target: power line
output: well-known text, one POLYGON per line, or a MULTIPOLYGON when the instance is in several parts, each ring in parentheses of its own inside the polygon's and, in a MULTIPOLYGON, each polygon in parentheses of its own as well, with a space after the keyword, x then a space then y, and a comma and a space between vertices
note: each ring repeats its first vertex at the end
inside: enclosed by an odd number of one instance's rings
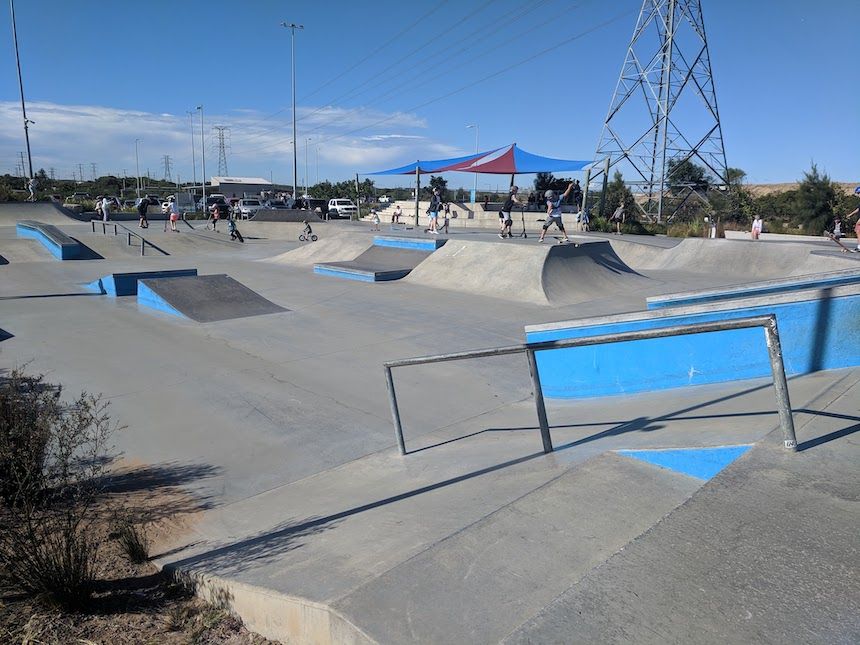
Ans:
POLYGON ((163 167, 163 178, 166 182, 171 180, 171 159, 170 155, 165 155, 162 157, 163 167))
POLYGON ((218 166, 219 175, 224 176, 228 175, 226 151, 229 144, 225 137, 225 132, 229 138, 230 127, 216 125, 212 127, 217 133, 219 155, 218 166))

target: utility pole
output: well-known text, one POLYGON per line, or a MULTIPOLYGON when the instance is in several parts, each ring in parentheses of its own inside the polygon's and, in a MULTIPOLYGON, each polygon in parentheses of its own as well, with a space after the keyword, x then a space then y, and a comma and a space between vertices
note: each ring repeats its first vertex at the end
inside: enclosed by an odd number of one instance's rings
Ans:
POLYGON ((139 144, 141 139, 137 138, 135 141, 135 149, 136 171, 136 197, 140 200, 141 183, 139 163, 139 144))
POLYGON ((707 39, 700 0, 643 0, 640 12, 616 86, 594 158, 609 160, 607 172, 612 168, 621 171, 632 191, 642 197, 637 203, 647 218, 654 221, 671 220, 682 206, 692 197, 708 202, 704 187, 679 180, 675 172, 694 163, 714 178, 714 187, 727 185, 727 165, 707 39))
POLYGON ((163 179, 166 181, 171 181, 171 159, 170 155, 164 155, 162 158, 164 174, 163 172, 163 179))
POLYGON ((293 143, 293 198, 296 199, 298 190, 297 185, 297 142, 296 119, 296 97, 295 74, 295 29, 304 30, 303 25, 283 22, 282 26, 291 30, 291 70, 292 102, 293 130, 292 145, 293 143))
POLYGON ((196 184, 196 165, 194 137, 193 111, 186 111, 190 118, 192 153, 192 173, 193 177, 192 188, 192 195, 196 184))
POLYGON ((20 172, 20 176, 25 176, 26 168, 25 164, 24 163, 24 153, 23 151, 19 151, 18 156, 19 154, 20 172))
POLYGON ((202 179, 201 177, 202 195, 204 216, 206 213, 206 199, 205 178, 206 174, 205 163, 205 146, 204 129, 203 106, 201 105, 196 108, 200 111, 201 119, 201 145, 202 167, 202 179))
POLYGON ((55 181, 55 168, 51 167, 50 169, 49 167, 49 176, 52 181, 55 181))
POLYGON ((92 178, 95 183, 97 175, 96 169, 97 167, 96 163, 91 163, 90 166, 91 166, 92 178))
POLYGON ((229 144, 229 135, 230 127, 217 125, 212 127, 217 133, 219 154, 218 169, 219 175, 224 176, 228 175, 226 151, 229 144))
POLYGON ((78 166, 78 175, 80 179, 81 182, 83 182, 83 164, 79 163, 78 166))

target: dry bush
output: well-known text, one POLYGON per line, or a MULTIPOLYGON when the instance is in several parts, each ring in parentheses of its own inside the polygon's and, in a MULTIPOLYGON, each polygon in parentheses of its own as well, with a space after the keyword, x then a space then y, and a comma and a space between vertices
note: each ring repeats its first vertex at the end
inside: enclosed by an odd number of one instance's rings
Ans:
POLYGON ((10 583, 27 593, 48 597, 63 607, 74 608, 84 605, 92 592, 98 543, 92 528, 100 519, 100 510, 96 507, 108 462, 109 438, 117 428, 107 413, 108 404, 99 397, 83 393, 71 403, 62 403, 60 388, 45 383, 42 376, 27 376, 17 369, 0 381, 0 463, 3 467, 0 502, 0 565, 10 583))

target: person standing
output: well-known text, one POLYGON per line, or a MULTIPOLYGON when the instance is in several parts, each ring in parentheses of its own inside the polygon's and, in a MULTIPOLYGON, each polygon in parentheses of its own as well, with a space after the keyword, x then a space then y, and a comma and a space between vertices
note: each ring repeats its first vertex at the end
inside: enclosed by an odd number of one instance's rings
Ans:
POLYGON ((371 231, 380 231, 380 218, 378 212, 375 208, 371 208, 371 220, 373 224, 371 231))
POLYGON ((763 223, 760 215, 756 214, 752 224, 751 231, 751 238, 754 240, 759 240, 762 233, 763 227, 763 223))
POLYGON ((539 243, 543 243, 548 228, 554 223, 563 235, 562 243, 570 242, 565 230, 562 220, 562 202, 572 192, 573 183, 570 183, 564 193, 556 198, 555 191, 551 190, 547 190, 544 195, 547 207, 547 217, 540 234, 539 243))
POLYGON ((610 221, 615 223, 616 229, 615 233, 621 235, 621 226, 625 219, 624 206, 622 201, 614 212, 610 219, 610 221))
POLYGON ((141 198, 138 203, 137 209, 139 216, 139 228, 148 228, 149 226, 147 215, 149 204, 148 198, 141 198))
POLYGON ((110 219, 111 201, 109 197, 105 196, 102 200, 101 204, 102 218, 103 222, 108 222, 110 219))
POLYGON ((171 229, 172 232, 178 232, 176 224, 179 218, 179 210, 178 205, 174 197, 170 197, 169 202, 169 217, 171 229))
POLYGON ((212 223, 213 231, 217 233, 217 223, 221 216, 221 207, 220 203, 215 203, 213 206, 212 219, 212 223))
POLYGON ((500 220, 501 226, 499 234, 499 238, 512 238, 512 212, 514 205, 522 206, 523 204, 517 197, 518 191, 518 187, 514 185, 510 189, 509 194, 502 207, 500 214, 500 220))
MULTIPOLYGON (((858 215, 858 219, 854 226, 854 230, 857 241, 856 247, 853 252, 860 252, 860 215, 858 215)), ((859 208, 852 212, 857 213, 860 208, 859 208)))
POLYGON ((574 180, 574 184, 572 192, 572 201, 574 208, 574 212, 577 213, 581 212, 582 208, 582 204, 583 192, 579 182, 579 180, 574 180))
POLYGON ((430 205, 427 212, 429 216, 429 227, 427 231, 433 234, 438 234, 437 225, 439 211, 442 203, 440 195, 440 191, 438 187, 433 189, 432 198, 431 196, 430 205))
POLYGON ((34 176, 29 179, 27 186, 29 193, 28 201, 35 202, 36 200, 35 193, 38 186, 38 179, 34 176))

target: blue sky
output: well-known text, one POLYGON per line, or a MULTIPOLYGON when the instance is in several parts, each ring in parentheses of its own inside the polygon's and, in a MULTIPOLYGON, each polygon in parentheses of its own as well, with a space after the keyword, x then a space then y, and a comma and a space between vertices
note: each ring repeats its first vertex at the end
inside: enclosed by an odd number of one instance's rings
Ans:
MULTIPOLYGON (((58 176, 69 177, 80 162, 87 177, 94 162, 99 173, 135 172, 135 139, 140 137, 140 171, 161 178, 163 155, 172 157, 173 177, 191 178, 191 127, 187 111, 204 104, 207 175, 218 174, 213 125, 229 126, 228 171, 233 175, 273 177, 277 182, 291 182, 290 33, 278 25, 285 21, 305 24, 296 37, 299 183, 304 183, 306 154, 310 181, 347 179, 355 173, 402 165, 415 159, 453 156, 474 151, 476 132, 465 125, 478 123, 481 150, 515 142, 529 151, 553 157, 592 159, 641 3, 637 0, 461 0, 414 2, 379 0, 364 3, 331 1, 102 1, 16 0, 16 16, 35 167, 54 168, 58 176)), ((746 170, 750 183, 798 180, 813 160, 836 181, 860 181, 860 83, 858 79, 860 4, 859 0, 784 1, 702 0, 728 163, 746 170)), ((11 172, 24 142, 8 5, 0 13, 0 172, 11 172)), ((471 176, 450 175, 449 185, 471 186, 471 176)), ((198 179, 200 172, 200 121, 195 115, 198 179)), ((496 178, 480 178, 480 187, 495 187, 496 178)))

